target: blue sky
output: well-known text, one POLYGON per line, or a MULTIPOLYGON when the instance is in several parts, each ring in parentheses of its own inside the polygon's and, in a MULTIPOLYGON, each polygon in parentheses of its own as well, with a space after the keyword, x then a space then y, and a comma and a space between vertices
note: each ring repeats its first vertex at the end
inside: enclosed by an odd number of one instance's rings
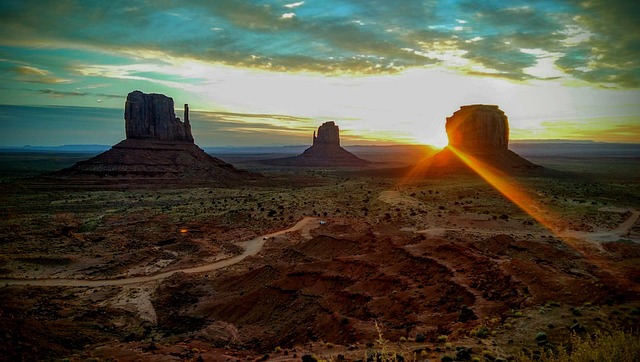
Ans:
MULTIPOLYGON (((179 104, 189 103, 193 109, 210 112, 193 122, 217 123, 214 128, 224 132, 240 131, 256 144, 286 144, 305 139, 308 132, 327 120, 336 120, 347 143, 419 142, 444 145, 444 119, 465 103, 497 103, 509 116, 513 139, 556 138, 633 142, 640 139, 640 3, 629 1, 389 1, 377 0, 343 1, 328 0, 290 1, 201 0, 179 1, 3 1, 0 5, 0 104, 24 106, 72 106, 122 109, 127 92, 135 90, 168 94, 179 104)), ((90 143, 100 143, 103 123, 87 121, 83 126, 90 143)), ((22 124, 25 140, 31 131, 54 120, 43 117, 22 124)), ((60 136, 49 143, 84 143, 60 136)), ((207 147, 219 142, 214 136, 200 139, 207 147)))

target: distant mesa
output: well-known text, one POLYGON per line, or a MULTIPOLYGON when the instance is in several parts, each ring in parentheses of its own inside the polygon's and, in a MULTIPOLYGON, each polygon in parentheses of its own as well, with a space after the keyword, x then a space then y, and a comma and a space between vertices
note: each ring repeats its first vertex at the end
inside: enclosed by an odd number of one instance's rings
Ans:
POLYGON ((139 91, 128 93, 124 112, 126 139, 115 145, 111 149, 88 160, 79 162, 70 168, 52 174, 52 177, 119 180, 163 180, 179 182, 183 180, 188 181, 229 181, 253 178, 256 174, 237 169, 230 164, 207 154, 194 143, 189 117, 189 106, 184 104, 184 122, 175 116, 173 99, 161 94, 146 94, 139 91))
POLYGON ((495 105, 476 104, 463 106, 446 120, 446 130, 449 143, 443 150, 429 159, 425 160, 422 166, 432 172, 468 170, 468 166, 453 152, 452 148, 464 154, 472 157, 486 164, 504 171, 523 171, 542 168, 521 157, 508 149, 509 135, 509 127, 507 115, 495 105))
POLYGON ((322 124, 313 135, 312 146, 305 150, 302 154, 297 156, 277 159, 265 160, 261 163, 272 165, 287 166, 318 167, 335 167, 358 166, 366 166, 372 163, 356 156, 340 146, 339 128, 333 121, 329 121, 322 124))

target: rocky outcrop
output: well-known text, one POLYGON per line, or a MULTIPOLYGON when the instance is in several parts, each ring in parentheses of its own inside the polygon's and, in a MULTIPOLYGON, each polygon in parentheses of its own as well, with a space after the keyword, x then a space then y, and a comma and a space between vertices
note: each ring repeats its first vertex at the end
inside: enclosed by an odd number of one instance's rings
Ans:
POLYGON ((261 161, 265 164, 284 166, 317 167, 338 167, 361 166, 367 166, 371 162, 361 159, 340 146, 339 127, 332 121, 323 123, 313 135, 312 146, 307 149, 299 156, 275 159, 261 161))
POLYGON ((184 117, 186 121, 183 122, 175 116, 173 99, 161 94, 146 94, 139 91, 135 91, 128 94, 125 104, 125 109, 124 113, 126 134, 126 139, 153 139, 163 141, 177 141, 194 142, 189 121, 188 112, 188 105, 185 103, 184 117))
POLYGON ((471 152, 478 151, 488 151, 496 149, 507 149, 509 137, 509 129, 507 115, 495 105, 484 105, 479 104, 473 105, 463 106, 450 117, 446 119, 446 130, 450 146, 463 150, 467 150, 471 152))
POLYGON ((541 168, 508 149, 509 133, 508 117, 495 105, 487 105, 477 104, 473 105, 463 106, 450 117, 446 118, 446 128, 449 144, 442 151, 419 164, 415 167, 425 173, 471 172, 469 166, 461 160, 458 154, 463 154, 481 163, 503 171, 512 172, 528 171, 541 168))
POLYGON ((325 146, 340 146, 339 127, 333 121, 329 121, 322 124, 318 129, 317 134, 314 131, 312 147, 318 145, 318 147, 325 146))
POLYGON ((145 94, 139 91, 130 92, 126 100, 124 113, 126 133, 126 139, 115 145, 109 150, 93 158, 78 163, 70 168, 54 173, 50 177, 72 179, 77 182, 97 184, 105 183, 132 186, 140 185, 144 186, 150 183, 180 183, 187 182, 191 184, 195 182, 218 183, 235 182, 259 177, 258 174, 236 169, 234 166, 207 154, 195 144, 191 131, 188 104, 184 105, 184 122, 175 117, 172 98, 159 94, 145 94))

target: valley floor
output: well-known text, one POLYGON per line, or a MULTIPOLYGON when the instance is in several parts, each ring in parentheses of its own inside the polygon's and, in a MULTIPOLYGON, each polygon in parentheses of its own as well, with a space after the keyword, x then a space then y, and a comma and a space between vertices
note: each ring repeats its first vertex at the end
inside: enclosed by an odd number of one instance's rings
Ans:
POLYGON ((0 240, 0 354, 11 360, 51 359, 90 360, 298 360, 306 354, 325 360, 364 360, 382 351, 401 354, 406 360, 440 360, 443 356, 505 359, 563 348, 573 332, 581 336, 622 330, 637 333, 640 326, 640 191, 633 177, 616 180, 571 178, 525 177, 513 179, 531 198, 537 212, 529 215, 479 177, 450 175, 415 180, 322 170, 273 174, 289 181, 281 186, 253 184, 227 188, 206 187, 140 188, 113 190, 49 189, 20 182, 3 183, 0 240))

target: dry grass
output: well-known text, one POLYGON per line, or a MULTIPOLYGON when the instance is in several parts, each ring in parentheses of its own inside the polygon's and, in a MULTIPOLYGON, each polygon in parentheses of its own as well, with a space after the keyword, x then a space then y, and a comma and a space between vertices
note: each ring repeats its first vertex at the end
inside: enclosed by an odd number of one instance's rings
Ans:
POLYGON ((535 361, 548 362, 633 362, 640 361, 640 339, 638 335, 621 331, 617 331, 610 334, 605 334, 601 332, 596 332, 594 336, 590 338, 581 338, 577 335, 573 335, 570 342, 568 350, 562 349, 557 354, 547 353, 543 354, 538 358, 534 358, 522 355, 516 359, 520 362, 531 362, 535 361))

